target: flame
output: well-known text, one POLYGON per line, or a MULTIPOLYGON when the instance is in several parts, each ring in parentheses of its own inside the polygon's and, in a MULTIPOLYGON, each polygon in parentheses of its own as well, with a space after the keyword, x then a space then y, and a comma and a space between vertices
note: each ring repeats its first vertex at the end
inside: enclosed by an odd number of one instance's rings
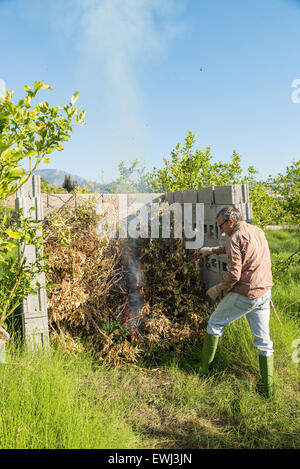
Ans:
POLYGON ((140 293, 142 294, 144 298, 146 298, 146 294, 144 289, 143 286, 140 288, 140 293))

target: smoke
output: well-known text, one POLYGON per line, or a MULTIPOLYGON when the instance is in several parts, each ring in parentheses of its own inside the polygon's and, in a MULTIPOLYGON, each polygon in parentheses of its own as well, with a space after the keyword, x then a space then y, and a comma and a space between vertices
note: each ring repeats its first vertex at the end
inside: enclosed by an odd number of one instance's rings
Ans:
POLYGON ((178 10, 174 0, 109 0, 77 0, 77 5, 81 8, 80 35, 79 52, 83 57, 93 63, 93 70, 100 69, 103 89, 102 94, 105 100, 104 104, 108 113, 107 117, 115 131, 116 139, 111 139, 110 144, 111 150, 122 158, 126 150, 130 158, 144 156, 146 137, 146 132, 144 110, 145 98, 141 84, 141 81, 151 66, 155 65, 166 56, 171 41, 182 29, 177 17, 178 10))
MULTIPOLYGON (((143 81, 152 68, 158 65, 166 56, 174 38, 181 34, 184 28, 180 16, 185 6, 186 0, 117 0, 53 0, 50 4, 48 17, 55 31, 69 35, 78 54, 77 64, 85 78, 93 88, 94 99, 92 104, 94 113, 98 107, 99 119, 96 130, 101 140, 101 151, 117 166, 120 160, 136 158, 145 159, 147 146, 146 94, 143 90, 143 81)), ((46 12, 39 10, 44 18, 46 12)))
MULTIPOLYGON (((52 44, 53 52, 48 54, 50 62, 47 67, 55 70, 55 50, 60 57, 66 54, 66 66, 73 69, 66 70, 66 80, 69 75, 79 88, 82 99, 86 95, 87 122, 93 128, 92 132, 97 134, 97 150, 116 166, 119 160, 137 158, 142 159, 146 158, 148 131, 146 109, 146 92, 144 85, 148 74, 153 67, 158 67, 167 56, 175 38, 182 34, 184 28, 182 16, 187 0, 52 0, 48 2, 37 0, 12 0, 11 4, 22 18, 25 29, 33 26, 37 32, 41 31, 47 39, 46 47, 52 44), (96 116, 93 121, 90 116, 96 116)), ((42 78, 48 82, 47 76, 42 78)))
POLYGON ((128 315, 128 324, 136 340, 138 336, 140 328, 142 327, 147 315, 143 308, 145 299, 143 293, 142 293, 144 281, 139 258, 138 251, 139 245, 144 241, 131 239, 127 239, 124 243, 122 249, 122 262, 127 271, 126 277, 128 290, 128 308, 129 306, 128 315))

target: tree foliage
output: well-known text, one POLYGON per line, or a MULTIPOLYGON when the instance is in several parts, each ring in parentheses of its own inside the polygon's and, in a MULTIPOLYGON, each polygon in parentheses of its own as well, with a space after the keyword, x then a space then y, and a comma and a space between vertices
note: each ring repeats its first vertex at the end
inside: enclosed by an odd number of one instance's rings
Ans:
POLYGON ((294 162, 286 168, 286 174, 279 174, 275 177, 269 177, 267 181, 259 181, 258 172, 253 166, 249 166, 245 175, 241 166, 241 156, 234 150, 230 163, 214 162, 211 152, 211 147, 207 147, 205 152, 194 148, 196 135, 189 131, 183 146, 180 142, 172 152, 170 160, 163 158, 164 166, 161 170, 154 168, 152 174, 148 174, 148 181, 152 191, 172 191, 222 185, 249 183, 251 201, 253 210, 253 223, 262 227, 270 224, 285 223, 299 223, 299 213, 300 203, 299 186, 300 182, 299 171, 299 162, 294 162))
MULTIPOLYGON (((23 87, 27 95, 14 104, 13 99, 14 92, 6 91, 6 97, 1 97, 0 106, 0 201, 15 193, 29 178, 41 162, 50 162, 49 155, 55 150, 62 151, 64 142, 69 141, 73 130, 72 125, 74 121, 78 125, 82 123, 86 111, 78 112, 79 108, 74 106, 79 96, 78 92, 74 93, 69 104, 63 107, 59 106, 52 107, 44 100, 33 107, 33 100, 41 90, 51 90, 50 86, 40 82, 35 82, 33 90, 28 86, 23 87), (26 159, 34 162, 30 167, 30 171, 26 174, 23 164, 26 159)), ((21 209, 16 215, 15 219, 8 219, 7 215, 3 213, 0 223, 0 263, 2 279, 0 293, 0 326, 5 320, 8 314, 12 312, 28 294, 36 289, 33 279, 36 274, 44 270, 42 248, 42 238, 39 233, 41 228, 40 224, 30 218, 24 219, 21 209), (25 263, 24 249, 20 248, 18 258, 13 254, 18 241, 20 247, 29 244, 35 245, 37 254, 36 262, 29 266, 25 263)))
POLYGON ((64 181, 62 187, 62 188, 66 189, 69 193, 73 191, 75 188, 77 184, 77 182, 72 180, 70 175, 65 175, 64 181))
POLYGON ((113 193, 140 193, 151 192, 148 175, 145 170, 145 166, 138 158, 133 160, 129 160, 128 164, 125 163, 125 161, 121 161, 118 166, 119 173, 119 177, 114 181, 112 190, 110 191, 113 193))
POLYGON ((33 100, 39 91, 52 88, 42 82, 35 82, 33 91, 28 85, 24 87, 27 96, 15 103, 12 101, 14 92, 6 92, 6 97, 2 98, 0 105, 0 201, 14 193, 26 181, 41 162, 50 162, 49 154, 55 150, 63 151, 63 143, 70 139, 72 131, 72 121, 74 117, 78 125, 83 121, 85 111, 78 113, 79 108, 74 105, 79 96, 78 91, 73 95, 69 104, 63 107, 59 106, 52 107, 45 101, 33 106, 33 100), (22 164, 26 158, 32 159, 34 163, 29 174, 26 174, 22 164))
POLYGON ((300 160, 294 161, 290 165, 286 167, 286 170, 285 174, 279 173, 275 179, 275 192, 278 196, 282 198, 282 202, 287 221, 290 222, 299 224, 300 218, 300 160))
POLYGON ((163 159, 165 166, 161 169, 154 168, 153 172, 149 177, 151 187, 155 191, 172 191, 219 185, 240 183, 242 180, 241 156, 234 150, 230 163, 217 162, 217 163, 212 162, 213 156, 211 153, 211 147, 207 147, 204 153, 199 149, 194 149, 196 135, 189 131, 184 144, 178 143, 172 152, 170 161, 165 158, 163 159))
POLYGON ((260 226, 264 226, 274 224, 299 224, 300 219, 299 215, 300 211, 300 161, 291 163, 286 169, 285 173, 278 173, 277 176, 271 176, 265 181, 259 181, 252 177, 248 177, 246 182, 248 182, 250 189, 250 200, 252 204, 254 218, 253 222, 260 226))

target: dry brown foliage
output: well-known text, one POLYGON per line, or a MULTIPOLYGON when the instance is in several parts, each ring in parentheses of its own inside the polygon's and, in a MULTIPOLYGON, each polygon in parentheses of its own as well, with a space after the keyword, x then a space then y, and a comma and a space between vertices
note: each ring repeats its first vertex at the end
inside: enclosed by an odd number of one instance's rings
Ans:
POLYGON ((129 306, 130 284, 128 280, 128 265, 124 260, 124 252, 131 252, 128 248, 128 240, 100 239, 96 234, 95 228, 98 218, 95 211, 95 203, 92 199, 72 212, 66 207, 58 213, 53 213, 47 223, 45 250, 51 270, 47 278, 49 323, 51 336, 62 342, 69 352, 83 349, 83 344, 91 349, 98 360, 107 360, 115 365, 135 362, 138 355, 153 356, 163 350, 181 352, 188 343, 197 342, 204 332, 207 316, 207 304, 202 301, 201 274, 196 253, 190 250, 187 254, 184 248, 184 239, 155 239, 139 240, 135 246, 135 252, 138 256, 142 280, 139 289, 144 298, 144 305, 138 312, 144 318, 138 331, 133 328, 130 318, 129 306))

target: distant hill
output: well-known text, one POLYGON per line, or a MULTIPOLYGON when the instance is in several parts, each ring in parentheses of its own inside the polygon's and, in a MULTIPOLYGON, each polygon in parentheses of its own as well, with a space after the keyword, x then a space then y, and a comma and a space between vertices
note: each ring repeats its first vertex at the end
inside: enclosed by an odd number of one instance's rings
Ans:
POLYGON ((102 184, 96 183, 93 187, 89 184, 87 180, 79 176, 57 169, 37 169, 34 173, 41 176, 44 179, 50 184, 57 187, 62 187, 64 180, 66 175, 71 177, 71 181, 77 181, 78 186, 88 189, 93 191, 98 190, 102 192, 109 192, 113 185, 113 183, 106 184, 102 184))

